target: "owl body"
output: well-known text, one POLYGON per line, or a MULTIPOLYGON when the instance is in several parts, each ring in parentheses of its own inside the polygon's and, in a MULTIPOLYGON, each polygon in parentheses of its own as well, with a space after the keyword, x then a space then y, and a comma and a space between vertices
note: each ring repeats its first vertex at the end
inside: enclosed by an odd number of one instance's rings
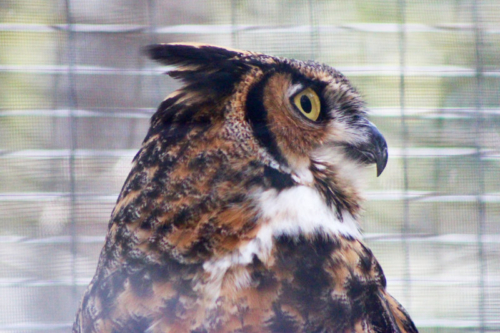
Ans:
POLYGON ((187 44, 166 44, 149 47, 150 57, 178 68, 169 75, 184 81, 184 87, 170 95, 159 107, 151 121, 151 126, 121 192, 111 217, 108 233, 95 275, 82 300, 73 329, 79 332, 418 332, 406 312, 387 292, 383 271, 370 250, 362 242, 357 221, 362 202, 360 173, 367 165, 376 164, 379 175, 387 163, 387 147, 382 135, 366 118, 363 102, 344 76, 328 66, 207 45, 187 44))

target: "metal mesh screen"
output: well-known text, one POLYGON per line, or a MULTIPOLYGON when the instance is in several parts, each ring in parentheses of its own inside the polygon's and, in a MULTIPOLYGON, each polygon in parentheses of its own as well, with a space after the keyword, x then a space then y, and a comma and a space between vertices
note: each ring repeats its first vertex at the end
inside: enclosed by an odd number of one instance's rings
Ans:
POLYGON ((141 56, 140 48, 150 43, 185 41, 208 43, 301 59, 313 59, 332 65, 348 76, 365 98, 372 113, 372 120, 386 137, 390 148, 390 161, 382 177, 369 179, 367 202, 362 224, 368 245, 373 249, 388 277, 389 291, 407 308, 422 332, 500 332, 500 2, 493 0, 406 1, 402 0, 351 1, 303 0, 240 1, 80 0, 1 0, 0 13, 0 332, 69 331, 80 296, 93 275, 107 228, 108 219, 131 162, 147 130, 150 117, 161 100, 179 84, 161 74, 166 70, 141 56))

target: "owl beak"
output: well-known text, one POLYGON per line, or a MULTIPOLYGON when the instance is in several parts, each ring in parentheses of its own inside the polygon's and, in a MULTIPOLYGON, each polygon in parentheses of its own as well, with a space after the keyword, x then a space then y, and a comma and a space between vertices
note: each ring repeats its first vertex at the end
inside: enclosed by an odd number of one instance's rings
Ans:
POLYGON ((371 132, 371 136, 373 145, 373 153, 375 157, 375 161, 377 169, 377 178, 381 175, 385 168, 387 164, 388 158, 388 149, 386 141, 382 134, 378 130, 375 125, 371 124, 370 128, 371 132))
POLYGON ((345 148, 346 153, 352 158, 360 162, 367 164, 376 164, 377 172, 377 177, 381 175, 387 165, 388 157, 388 150, 386 140, 374 124, 368 122, 364 127, 365 134, 369 139, 360 144, 354 144, 346 145, 345 148))

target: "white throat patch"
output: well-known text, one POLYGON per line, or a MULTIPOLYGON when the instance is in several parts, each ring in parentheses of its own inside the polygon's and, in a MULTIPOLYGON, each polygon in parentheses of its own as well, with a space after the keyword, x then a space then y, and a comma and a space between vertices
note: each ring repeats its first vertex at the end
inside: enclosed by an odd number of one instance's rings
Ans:
MULTIPOLYGON (((273 245, 274 237, 285 235, 295 236, 321 234, 327 236, 336 236, 341 235, 361 239, 361 236, 357 222, 348 211, 342 211, 343 221, 340 221, 335 210, 328 206, 320 194, 314 187, 300 185, 279 191, 273 189, 255 192, 252 196, 257 204, 262 224, 255 238, 232 253, 219 258, 210 260, 203 265, 204 270, 210 273, 208 299, 212 299, 212 305, 218 297, 224 275, 231 266, 238 265, 247 265, 251 263, 255 254, 263 262, 268 261, 273 245)), ((237 283, 237 289, 246 287, 251 281, 247 278, 242 278, 237 283)))
POLYGON ((348 211, 342 211, 343 221, 340 221, 334 208, 328 206, 322 196, 314 187, 301 185, 286 189, 279 192, 273 189, 262 192, 255 196, 262 215, 262 220, 267 222, 261 229, 269 229, 273 236, 288 235, 294 236, 303 235, 321 234, 333 236, 340 235, 349 236, 355 238, 361 238, 361 236, 357 222, 348 211))

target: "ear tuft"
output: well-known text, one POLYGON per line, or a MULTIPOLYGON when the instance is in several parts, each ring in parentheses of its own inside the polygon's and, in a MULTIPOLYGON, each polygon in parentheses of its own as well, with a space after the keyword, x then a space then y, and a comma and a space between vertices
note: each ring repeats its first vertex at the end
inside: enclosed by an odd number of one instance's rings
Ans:
POLYGON ((182 80, 186 85, 186 89, 193 90, 203 91, 204 94, 216 96, 232 94, 231 93, 236 83, 249 68, 242 58, 251 53, 243 51, 234 50, 216 46, 203 44, 159 44, 148 46, 145 51, 151 59, 158 61, 166 65, 172 65, 180 67, 168 73, 171 77, 182 80))
POLYGON ((249 53, 244 51, 234 50, 216 46, 204 44, 177 44, 171 43, 173 44, 157 44, 146 47, 145 52, 151 59, 158 61, 166 65, 188 66, 193 65, 209 66, 218 67, 216 65, 231 59, 238 58, 249 53))

